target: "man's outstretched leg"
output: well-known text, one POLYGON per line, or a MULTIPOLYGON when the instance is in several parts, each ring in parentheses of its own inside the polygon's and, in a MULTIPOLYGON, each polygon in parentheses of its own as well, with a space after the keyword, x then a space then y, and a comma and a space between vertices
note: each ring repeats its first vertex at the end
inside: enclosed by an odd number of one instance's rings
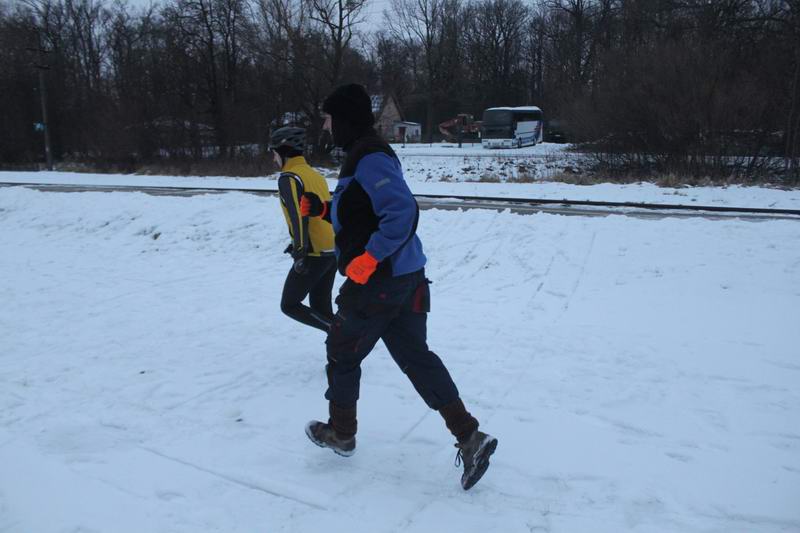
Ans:
POLYGON ((479 481, 489 466, 489 459, 497 447, 498 439, 478 430, 479 421, 468 412, 459 396, 458 390, 444 364, 436 354, 429 350, 426 340, 427 334, 426 327, 429 296, 427 284, 423 276, 410 307, 402 311, 389 325, 382 337, 394 360, 410 380, 417 391, 429 407, 438 411, 443 418, 448 429, 456 439, 458 451, 457 459, 464 467, 461 483, 464 490, 468 490, 479 481))

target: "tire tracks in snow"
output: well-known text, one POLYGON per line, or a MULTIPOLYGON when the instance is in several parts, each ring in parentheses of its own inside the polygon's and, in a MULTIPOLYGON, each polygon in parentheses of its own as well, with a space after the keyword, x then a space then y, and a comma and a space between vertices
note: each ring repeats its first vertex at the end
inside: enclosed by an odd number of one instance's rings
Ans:
MULTIPOLYGON (((557 314, 547 325, 537 329, 535 334, 528 343, 533 347, 540 344, 545 332, 560 323, 570 306, 571 302, 578 290, 585 275, 586 269, 594 249, 597 233, 593 231, 579 265, 575 274, 568 277, 572 282, 563 281, 560 286, 568 285, 562 292, 559 287, 549 290, 545 290, 545 293, 565 300, 560 305, 556 306, 557 314)), ((530 297, 524 313, 526 318, 530 318, 530 322, 535 323, 540 313, 534 306, 534 302, 539 298, 544 288, 553 284, 550 276, 554 266, 563 263, 569 266, 569 256, 562 247, 555 247, 546 267, 541 280, 530 297)), ((487 407, 489 412, 483 419, 487 421, 491 419, 501 407, 506 404, 513 392, 518 390, 534 367, 533 363, 537 356, 536 350, 531 349, 528 353, 523 364, 519 368, 509 387, 487 407)), ((551 242, 557 243, 565 232, 561 232, 553 237, 551 242)), ((487 396, 486 391, 482 391, 476 396, 481 399, 487 396)), ((547 307, 554 309, 553 305, 545 306, 545 313, 547 307)))
POLYGON ((225 391, 233 389, 237 389, 241 385, 252 379, 252 372, 248 371, 240 374, 233 379, 205 389, 179 401, 162 407, 163 410, 168 411, 172 411, 194 401, 219 391, 225 391))
POLYGON ((279 489, 266 486, 260 482, 256 482, 243 479, 221 472, 216 471, 182 459, 168 455, 157 450, 143 446, 137 447, 144 451, 161 458, 218 478, 247 489, 261 492, 268 495, 297 503, 317 510, 328 511, 328 507, 321 496, 316 498, 291 494, 291 488, 287 487, 279 489))
POLYGON ((497 230, 492 230, 496 227, 497 219, 501 216, 501 212, 496 212, 487 220, 482 220, 477 232, 474 226, 466 230, 467 233, 485 235, 481 238, 462 241, 449 245, 447 250, 467 245, 467 250, 463 252, 458 260, 450 261, 446 269, 439 273, 438 277, 442 285, 441 292, 446 292, 459 285, 465 280, 473 278, 476 274, 481 272, 497 253, 502 245, 502 239, 498 239, 498 244, 493 247, 492 251, 487 254, 484 249, 487 244, 492 243, 493 238, 497 236, 497 230), (467 273, 461 273, 464 267, 475 263, 477 261, 481 263, 477 269, 471 267, 467 273), (455 274, 463 274, 455 279, 450 279, 455 274))
POLYGON ((565 301, 562 312, 556 320, 554 324, 559 322, 568 309, 570 304, 580 285, 585 273, 588 262, 593 251, 596 238, 596 231, 593 231, 588 247, 579 268, 579 271, 574 283, 565 301))

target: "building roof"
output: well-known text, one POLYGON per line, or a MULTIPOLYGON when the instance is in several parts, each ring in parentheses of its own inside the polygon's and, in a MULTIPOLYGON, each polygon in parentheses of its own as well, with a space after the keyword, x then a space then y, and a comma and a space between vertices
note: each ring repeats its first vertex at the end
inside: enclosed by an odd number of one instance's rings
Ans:
POLYGON ((403 118, 403 113, 395 96, 391 93, 387 93, 383 94, 376 94, 370 96, 372 111, 375 116, 376 120, 380 120, 381 116, 390 103, 393 102, 396 110, 401 119, 403 118))

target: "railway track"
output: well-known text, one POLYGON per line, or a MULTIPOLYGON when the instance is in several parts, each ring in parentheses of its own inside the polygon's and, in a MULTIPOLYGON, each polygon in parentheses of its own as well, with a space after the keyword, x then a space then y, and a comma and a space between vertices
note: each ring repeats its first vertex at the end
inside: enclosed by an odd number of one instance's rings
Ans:
MULTIPOLYGON (((737 218, 752 220, 770 220, 779 219, 800 221, 800 209, 785 209, 655 203, 633 202, 611 202, 582 200, 503 197, 485 197, 450 195, 420 194, 415 196, 422 209, 480 209, 507 210, 522 214, 545 213, 579 216, 598 216, 621 215, 642 218, 680 218, 701 217, 715 219, 737 218)), ((36 183, 18 183, 0 182, 0 187, 21 187, 50 192, 141 192, 154 195, 175 196, 191 196, 203 194, 218 194, 238 192, 263 196, 277 196, 277 189, 228 188, 206 188, 175 186, 87 185, 71 185, 36 183)))

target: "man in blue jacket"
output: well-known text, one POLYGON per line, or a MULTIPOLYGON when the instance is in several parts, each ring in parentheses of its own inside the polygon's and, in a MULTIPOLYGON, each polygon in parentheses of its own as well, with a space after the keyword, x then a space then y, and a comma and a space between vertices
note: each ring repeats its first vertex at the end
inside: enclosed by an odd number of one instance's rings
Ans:
POLYGON ((308 216, 320 216, 331 221, 334 229, 338 271, 347 277, 336 300, 338 309, 326 341, 329 412, 329 422, 312 421, 306 427, 307 436, 318 446, 330 448, 339 455, 350 456, 355 452, 356 414, 362 361, 371 351, 379 339, 383 340, 390 354, 428 406, 441 414, 448 428, 457 440, 458 456, 465 464, 461 485, 467 491, 481 478, 497 445, 497 439, 478 430, 478 422, 466 409, 448 371, 440 358, 427 347, 426 320, 430 305, 430 292, 424 270, 426 259, 416 229, 420 210, 404 179, 400 162, 391 148, 375 131, 370 99, 363 86, 352 84, 336 88, 325 101, 322 109, 328 116, 325 127, 331 131, 334 143, 345 151, 346 155, 331 202, 324 202, 312 194, 303 194, 301 212, 308 216))

